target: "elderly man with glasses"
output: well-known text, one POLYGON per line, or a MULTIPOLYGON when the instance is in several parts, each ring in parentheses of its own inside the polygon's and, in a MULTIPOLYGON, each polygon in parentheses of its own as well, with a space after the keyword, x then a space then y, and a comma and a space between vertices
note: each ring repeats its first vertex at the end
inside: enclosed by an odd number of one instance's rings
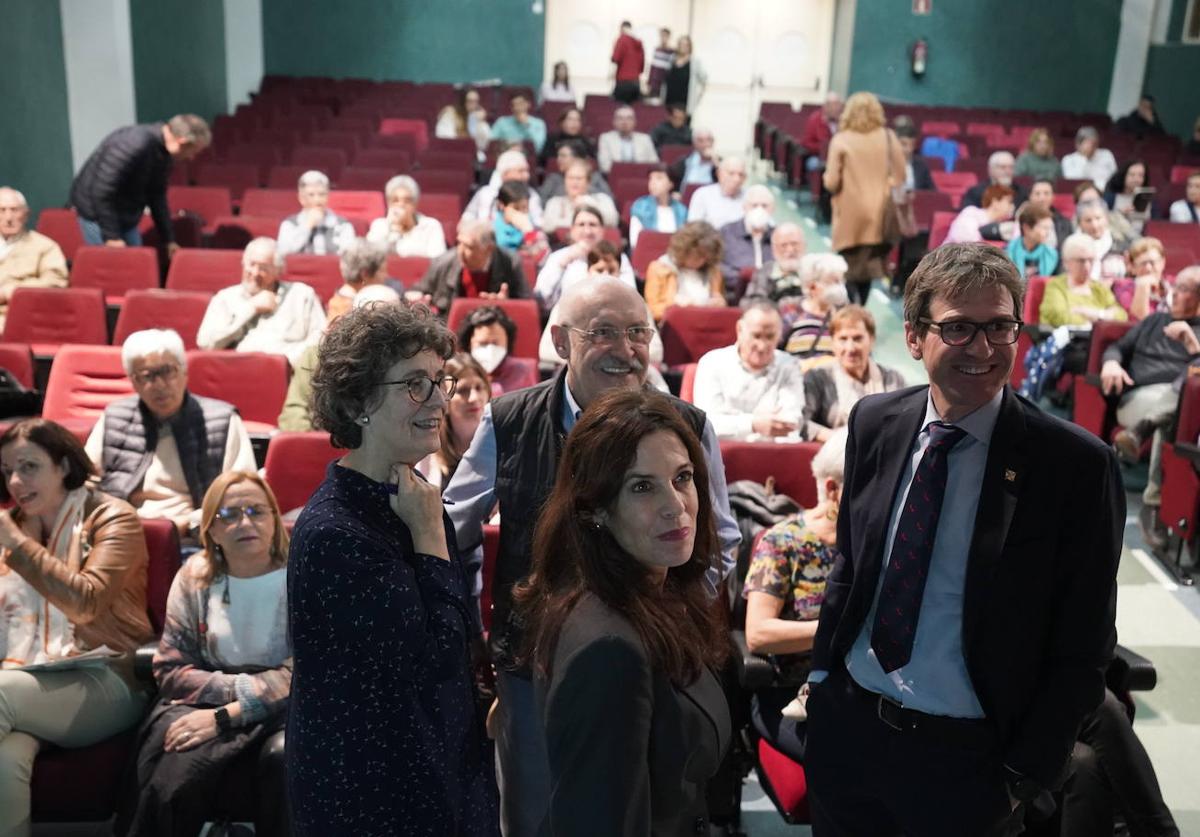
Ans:
MULTIPOLYGON (((491 582, 494 605, 490 637, 498 678, 497 755, 501 792, 501 817, 505 834, 534 834, 543 820, 551 789, 542 724, 535 703, 530 670, 515 665, 522 641, 521 630, 512 613, 512 587, 529 573, 534 528, 539 510, 554 484, 561 442, 590 403, 609 388, 644 388, 649 364, 649 346, 654 333, 644 300, 628 285, 616 278, 598 275, 566 291, 560 304, 561 321, 552 328, 554 347, 566 365, 549 381, 501 396, 486 406, 474 439, 443 496, 463 553, 477 548, 475 568, 481 566, 482 527, 498 504, 501 520, 499 549, 491 582)), ((701 441, 708 461, 710 484, 723 555, 713 557, 709 580, 714 596, 720 581, 733 567, 740 534, 730 511, 719 445, 713 425, 701 410, 676 398, 671 400, 701 441)))
POLYGON ((84 447, 101 475, 100 490, 133 504, 142 518, 170 518, 186 539, 199 524, 202 499, 215 477, 228 470, 254 471, 257 467, 251 441, 234 405, 219 400, 196 396, 188 392, 186 355, 181 337, 173 330, 146 330, 132 333, 122 346, 122 361, 136 394, 110 402, 92 431, 84 447))

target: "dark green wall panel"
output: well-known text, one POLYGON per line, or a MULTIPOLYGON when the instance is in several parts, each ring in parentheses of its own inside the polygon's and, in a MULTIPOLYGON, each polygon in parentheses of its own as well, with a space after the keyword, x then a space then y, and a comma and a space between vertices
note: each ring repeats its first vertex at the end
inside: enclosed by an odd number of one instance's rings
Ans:
POLYGON ((0 100, 3 104, 4 117, 0 119, 0 185, 11 185, 23 192, 35 213, 45 206, 62 206, 66 201, 72 177, 67 94, 59 2, 46 0, 5 0, 0 18, 0 55, 4 56, 5 71, 0 73, 0 100))
POLYGON ((264 60, 266 74, 374 78, 372 79, 461 82, 498 78, 509 84, 540 84, 543 64, 544 16, 532 13, 530 0, 361 0, 342 4, 263 0, 264 60))
POLYGON ((224 8, 222 0, 130 0, 130 18, 137 117, 140 122, 160 121, 178 113, 191 112, 209 119, 227 109, 225 61, 224 8))

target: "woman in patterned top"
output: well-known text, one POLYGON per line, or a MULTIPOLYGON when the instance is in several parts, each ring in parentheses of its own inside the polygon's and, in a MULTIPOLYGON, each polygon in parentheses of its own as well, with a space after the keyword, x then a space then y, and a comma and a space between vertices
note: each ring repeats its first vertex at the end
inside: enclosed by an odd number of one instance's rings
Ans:
POLYGON ((333 443, 350 453, 328 467, 326 478, 309 500, 295 527, 289 565, 288 594, 295 665, 287 732, 288 779, 295 835, 321 837, 384 835, 498 835, 498 823, 493 774, 482 721, 477 712, 469 649, 479 633, 478 614, 470 604, 471 591, 438 490, 413 471, 416 463, 439 448, 439 432, 457 380, 442 368, 454 349, 454 337, 425 307, 375 303, 357 309, 337 321, 323 339, 313 380, 313 424, 330 431, 333 443))
POLYGON ((226 788, 246 788, 256 801, 255 834, 283 837, 288 834, 283 752, 283 726, 291 685, 291 651, 286 627, 285 565, 289 541, 273 492, 256 473, 233 471, 217 476, 206 493, 201 508, 200 540, 203 548, 177 572, 168 597, 165 625, 153 663, 161 700, 142 727, 135 782, 115 830, 117 834, 162 837, 193 837, 216 812, 213 802, 226 788))
POLYGON ((846 429, 835 430, 812 461, 812 470, 817 485, 818 505, 769 528, 756 544, 742 594, 747 601, 745 628, 747 643, 752 652, 770 656, 783 685, 756 692, 752 699, 752 719, 758 733, 779 751, 803 763, 805 740, 803 717, 782 714, 807 676, 818 617, 824 598, 826 580, 839 556, 836 547, 837 518, 843 481, 846 429))

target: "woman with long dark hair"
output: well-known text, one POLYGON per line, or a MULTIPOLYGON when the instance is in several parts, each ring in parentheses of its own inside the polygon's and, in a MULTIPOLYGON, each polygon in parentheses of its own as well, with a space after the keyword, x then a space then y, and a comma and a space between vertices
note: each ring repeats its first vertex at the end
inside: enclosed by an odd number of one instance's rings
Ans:
POLYGON ((541 834, 608 834, 675 835, 700 830, 707 817, 704 791, 729 742, 730 724, 724 695, 712 669, 726 657, 727 643, 720 607, 705 591, 703 577, 720 550, 708 486, 709 478, 701 444, 667 398, 644 390, 613 390, 594 400, 567 439, 554 489, 543 510, 535 533, 531 576, 514 591, 527 628, 525 659, 532 665, 544 723, 553 789, 541 834))

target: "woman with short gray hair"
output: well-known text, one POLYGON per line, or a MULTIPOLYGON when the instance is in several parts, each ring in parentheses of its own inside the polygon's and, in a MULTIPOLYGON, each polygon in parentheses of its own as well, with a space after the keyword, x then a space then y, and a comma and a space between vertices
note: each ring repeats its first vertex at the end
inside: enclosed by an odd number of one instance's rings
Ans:
MULTIPOLYGON (((388 252, 381 244, 358 238, 341 253, 339 261, 342 276, 345 283, 329 300, 326 306, 328 323, 350 311, 359 292, 368 286, 384 284, 387 280, 386 264, 388 252)), ((398 293, 402 292, 402 287, 392 288, 398 293)))
POLYGON ((438 220, 418 212, 417 208, 420 200, 420 188, 414 179, 407 175, 398 175, 389 179, 384 188, 385 197, 388 205, 387 216, 372 221, 366 237, 368 241, 385 246, 389 252, 399 256, 433 258, 445 252, 447 248, 444 229, 438 220))

